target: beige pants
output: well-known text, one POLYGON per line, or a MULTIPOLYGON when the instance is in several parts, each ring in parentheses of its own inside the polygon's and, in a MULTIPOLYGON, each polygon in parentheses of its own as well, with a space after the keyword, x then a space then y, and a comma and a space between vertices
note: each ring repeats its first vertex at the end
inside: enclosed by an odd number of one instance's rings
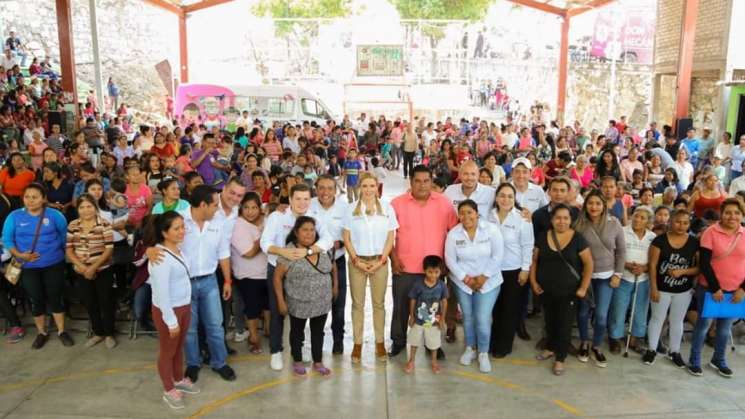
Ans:
POLYGON ((388 261, 371 275, 355 267, 350 260, 348 264, 349 285, 352 299, 352 311, 353 333, 354 344, 362 344, 363 339, 364 319, 364 312, 367 284, 369 279, 371 291, 371 295, 373 310, 373 323, 376 343, 384 343, 385 309, 384 307, 388 276, 388 261))

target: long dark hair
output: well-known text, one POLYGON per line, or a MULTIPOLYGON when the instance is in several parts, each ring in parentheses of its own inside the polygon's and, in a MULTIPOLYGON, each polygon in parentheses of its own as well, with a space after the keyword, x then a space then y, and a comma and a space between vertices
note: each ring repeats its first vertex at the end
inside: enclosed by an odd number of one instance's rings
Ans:
MULTIPOLYGON (((302 226, 307 223, 311 223, 315 228, 316 222, 314 218, 307 216, 301 216, 297 218, 295 223, 292 229, 288 235, 286 241, 287 244, 291 243, 296 246, 298 245, 297 240, 297 233, 302 226)), ((315 244, 318 239, 318 234, 316 233, 312 244, 315 244)))
POLYGON ((612 176, 618 180, 620 176, 620 166, 617 159, 616 155, 614 151, 610 149, 605 149, 601 154, 596 164, 596 171, 599 179, 605 176, 612 176), (612 157, 612 162, 610 167, 607 167, 604 158, 606 154, 610 154, 612 157))
POLYGON ((18 156, 19 157, 24 160, 24 164, 25 163, 25 159, 23 159, 23 155, 19 152, 14 152, 12 153, 11 153, 7 160, 7 166, 9 178, 14 178, 17 174, 16 170, 12 163, 14 157, 18 156))
POLYGON ((172 210, 160 214, 148 217, 147 221, 144 225, 143 234, 143 243, 148 246, 154 246, 152 245, 163 243, 165 239, 163 233, 169 230, 173 224, 174 220, 183 218, 180 214, 172 210))
MULTIPOLYGON (((88 194, 89 188, 94 185, 99 185, 103 190, 104 188, 102 181, 97 178, 92 178, 85 182, 85 193, 88 194)), ((110 211, 106 197, 104 189, 104 193, 98 201, 97 203, 97 207, 102 210, 106 211, 110 211)))

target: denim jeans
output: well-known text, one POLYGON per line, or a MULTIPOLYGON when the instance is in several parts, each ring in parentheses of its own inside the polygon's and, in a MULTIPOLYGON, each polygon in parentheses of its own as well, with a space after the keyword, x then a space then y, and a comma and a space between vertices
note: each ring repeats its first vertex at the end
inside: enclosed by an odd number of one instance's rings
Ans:
POLYGON ((614 289, 610 287, 610 278, 605 279, 592 279, 592 283, 595 303, 594 319, 593 326, 593 347, 599 347, 602 343, 602 341, 608 328, 608 318, 611 301, 614 293, 614 289))
POLYGON ((337 269, 338 291, 337 297, 332 303, 332 308, 331 315, 332 319, 331 324, 331 328, 334 342, 343 342, 345 321, 345 309, 347 290, 346 263, 346 257, 342 256, 335 260, 337 269))
MULTIPOLYGON (((725 357, 732 324, 738 319, 734 318, 718 318, 716 321, 716 332, 714 352, 711 361, 720 366, 726 366, 726 359, 725 357)), ((707 333, 711 324, 714 319, 710 318, 703 318, 699 316, 693 332, 689 362, 691 366, 701 367, 701 355, 707 333)), ((706 290, 703 286, 697 286, 695 294, 697 307, 699 314, 703 312, 703 303, 706 290)))
POLYGON ((197 329, 200 322, 203 324, 210 353, 210 367, 215 368, 220 368, 226 364, 227 354, 224 337, 224 330, 222 325, 223 317, 221 302, 221 297, 215 273, 207 276, 191 280, 191 321, 186 340, 185 350, 187 366, 200 366, 202 359, 200 354, 197 329))
POLYGON ((454 287, 462 313, 465 339, 465 343, 467 347, 477 348, 479 353, 488 352, 490 344, 492 316, 491 315, 498 296, 500 291, 500 286, 486 293, 475 292, 469 295, 459 287, 454 287))
POLYGON ((393 145, 391 148, 392 163, 395 168, 398 169, 403 159, 403 150, 402 145, 397 146, 393 145))
MULTIPOLYGON (((625 325, 626 315, 632 304, 632 298, 634 291, 634 283, 625 280, 621 280, 620 286, 614 290, 611 302, 609 323, 610 337, 613 339, 622 339, 625 335, 625 325)), ((649 280, 637 282, 636 301, 634 311, 634 315, 631 321, 632 326, 631 335, 637 338, 642 338, 646 335, 647 315, 649 307, 649 280)))
POLYGON ((151 303, 151 298, 152 292, 151 287, 148 283, 144 283, 134 291, 134 311, 135 317, 138 321, 142 321, 146 319, 147 313, 150 307, 151 303))

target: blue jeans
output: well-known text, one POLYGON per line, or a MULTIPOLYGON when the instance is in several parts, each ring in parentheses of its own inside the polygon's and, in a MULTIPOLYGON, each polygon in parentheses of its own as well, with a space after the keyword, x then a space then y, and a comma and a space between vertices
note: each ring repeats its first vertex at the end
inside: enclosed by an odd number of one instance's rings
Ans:
MULTIPOLYGON (((634 292, 634 283, 625 280, 621 280, 620 286, 614 290, 610 308, 609 333, 611 339, 620 339, 625 336, 624 325, 625 327, 626 314, 631 306, 632 297, 634 292)), ((634 315, 631 321, 631 335, 637 338, 642 338, 646 335, 647 315, 649 307, 649 281, 647 280, 638 283, 635 301, 634 315)))
MULTIPOLYGON (((737 319, 735 318, 718 318, 716 321, 716 331, 714 352, 712 357, 711 362, 720 366, 726 366, 726 351, 732 325, 737 319)), ((701 367, 701 355, 707 333, 714 318, 703 318, 699 316, 693 332, 689 361, 689 365, 697 367, 701 367)), ((697 286, 695 293, 697 308, 700 315, 703 311, 703 307, 704 295, 707 290, 701 286, 697 286)))
POLYGON ((477 292, 468 294, 459 287, 453 286, 462 312, 465 341, 467 347, 477 347, 479 353, 489 351, 490 339, 491 335, 492 311, 500 291, 500 286, 484 294, 477 292))
POLYGON ((600 346, 607 328, 608 314, 613 293, 613 289, 610 286, 610 278, 604 279, 591 279, 593 293, 593 302, 586 299, 580 300, 579 309, 577 313, 577 320, 580 338, 583 343, 589 340, 589 317, 590 309, 594 304, 593 331, 592 346, 600 346))
POLYGON ((210 367, 215 368, 220 368, 226 365, 227 353, 224 337, 224 330, 222 325, 223 317, 220 294, 215 273, 210 275, 191 280, 191 320, 186 339, 185 351, 187 366, 200 366, 202 359, 200 354, 197 329, 200 321, 204 327, 210 355, 210 367))
POLYGON ((145 319, 146 315, 150 308, 151 302, 151 293, 152 295, 151 287, 148 283, 144 283, 139 287, 135 290, 133 304, 135 317, 139 322, 145 319))
POLYGON ((346 257, 344 256, 335 260, 337 269, 338 291, 337 298, 332 302, 331 321, 331 328, 334 342, 342 343, 344 338, 345 314, 345 307, 347 291, 346 262, 346 257))
POLYGON ((610 278, 605 279, 592 279, 592 283, 594 295, 595 305, 593 329, 593 347, 599 347, 602 343, 604 337, 608 326, 608 316, 611 302, 614 293, 614 289, 610 287, 610 278))

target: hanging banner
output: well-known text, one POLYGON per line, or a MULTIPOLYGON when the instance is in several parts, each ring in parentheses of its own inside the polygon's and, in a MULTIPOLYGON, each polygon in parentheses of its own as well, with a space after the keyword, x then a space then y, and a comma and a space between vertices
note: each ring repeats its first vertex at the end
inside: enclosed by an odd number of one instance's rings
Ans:
POLYGON ((397 76, 403 76, 403 45, 357 45, 357 76, 382 76, 386 77, 397 76))

